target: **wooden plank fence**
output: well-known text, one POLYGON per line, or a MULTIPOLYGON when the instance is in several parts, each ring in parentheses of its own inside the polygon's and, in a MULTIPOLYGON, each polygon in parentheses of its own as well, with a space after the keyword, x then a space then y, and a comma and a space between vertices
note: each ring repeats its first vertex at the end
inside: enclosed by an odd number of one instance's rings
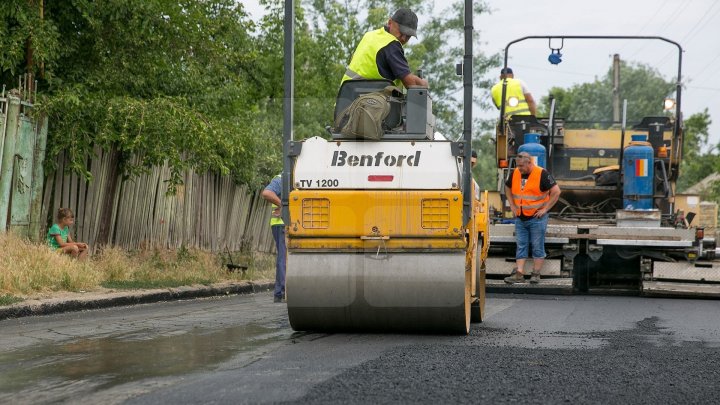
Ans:
MULTIPOLYGON (((149 248, 176 249, 182 246, 212 251, 236 251, 247 249, 253 251, 274 252, 274 244, 269 224, 270 206, 257 192, 251 192, 247 187, 234 184, 230 178, 212 173, 199 174, 189 170, 184 175, 184 184, 178 188, 175 195, 167 195, 167 180, 171 177, 167 164, 137 177, 120 182, 113 197, 109 244, 127 249, 145 249, 149 248)), ((64 153, 57 157, 57 171, 48 175, 45 183, 43 201, 43 218, 52 218, 60 207, 68 207, 74 211, 76 220, 74 234, 77 240, 89 243, 92 247, 96 247, 102 219, 101 212, 102 202, 111 188, 110 152, 95 147, 94 156, 88 158, 87 164, 93 180, 87 181, 74 174, 66 174, 65 169, 67 162, 64 153)))

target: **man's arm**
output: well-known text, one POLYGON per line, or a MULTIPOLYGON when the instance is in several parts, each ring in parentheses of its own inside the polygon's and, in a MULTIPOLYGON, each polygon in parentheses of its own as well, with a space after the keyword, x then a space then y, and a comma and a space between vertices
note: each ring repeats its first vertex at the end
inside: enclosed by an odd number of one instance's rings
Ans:
POLYGON ((517 216, 517 208, 514 203, 514 200, 512 194, 512 189, 506 185, 505 186, 505 192, 506 200, 507 200, 512 211, 514 216, 517 216))
POLYGON ((501 95, 502 87, 502 81, 503 83, 502 79, 500 82, 495 84, 491 89, 490 94, 490 99, 491 99, 494 106, 495 106, 499 111, 501 106, 499 102, 500 96, 499 94, 497 101, 496 99, 493 95, 495 94, 495 89, 499 87, 500 87, 500 93, 501 95))
POLYGON ((427 80, 421 78, 414 74, 410 73, 405 76, 401 78, 401 80, 406 88, 409 88, 413 86, 417 86, 427 88, 429 87, 427 80))
POLYGON ((536 116, 536 103, 531 93, 525 93, 524 96, 528 105, 531 114, 535 116, 536 116))
POLYGON ((261 196, 263 198, 276 206, 272 213, 272 216, 277 217, 281 217, 280 207, 282 203, 278 195, 273 191, 266 188, 262 191, 261 196))
POLYGON ((418 86, 428 88, 428 81, 419 77, 411 72, 408 62, 404 54, 404 49, 399 41, 393 41, 378 52, 376 62, 380 73, 383 77, 390 78, 399 78, 405 87, 418 86))
POLYGON ((545 205, 545 206, 537 210, 534 216, 538 218, 542 217, 549 212, 558 200, 561 193, 560 187, 556 183, 549 191, 549 201, 545 205))
POLYGON ((266 200, 279 207, 282 203, 281 204, 281 200, 278 195, 274 192, 270 190, 266 189, 264 189, 261 194, 262 197, 266 200))

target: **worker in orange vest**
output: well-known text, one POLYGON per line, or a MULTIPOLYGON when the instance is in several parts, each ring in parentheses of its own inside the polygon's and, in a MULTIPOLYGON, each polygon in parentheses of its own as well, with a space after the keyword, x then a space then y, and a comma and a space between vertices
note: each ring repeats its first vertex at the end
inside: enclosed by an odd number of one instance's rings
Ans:
POLYGON ((526 152, 520 152, 516 158, 516 167, 511 175, 505 183, 505 191, 511 209, 515 216, 516 252, 516 267, 509 277, 504 278, 507 284, 525 283, 524 266, 532 246, 533 269, 530 282, 534 284, 538 283, 545 257, 544 240, 549 217, 548 213, 558 200, 561 190, 550 173, 535 164, 531 155, 526 152))

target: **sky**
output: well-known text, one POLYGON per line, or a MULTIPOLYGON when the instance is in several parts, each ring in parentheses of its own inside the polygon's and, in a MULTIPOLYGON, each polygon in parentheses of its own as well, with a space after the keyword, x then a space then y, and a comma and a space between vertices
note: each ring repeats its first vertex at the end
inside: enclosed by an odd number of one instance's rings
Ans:
MULTIPOLYGON (((489 0, 490 14, 475 16, 475 30, 479 32, 481 44, 475 48, 487 54, 503 53, 509 41, 532 35, 623 35, 660 36, 679 43, 682 47, 682 110, 686 118, 707 108, 712 120, 709 145, 717 145, 720 141, 720 0, 608 0, 598 1, 576 0, 518 0, 508 1, 489 0)), ((677 76, 678 52, 674 45, 655 40, 611 41, 567 40, 563 44, 561 65, 551 65, 547 60, 550 50, 547 40, 531 40, 510 46, 508 66, 512 67, 516 77, 525 81, 538 102, 554 86, 567 88, 575 84, 590 82, 606 73, 612 62, 612 55, 618 53, 622 60, 647 64, 657 69, 667 81, 677 76)), ((262 9, 255 0, 241 0, 252 16, 262 16, 262 9)), ((423 16, 419 15, 418 38, 422 39, 423 16)), ((442 11, 445 1, 436 1, 436 12, 442 11)), ((481 112, 480 117, 487 118, 494 116, 494 112, 481 112)), ((499 72, 495 69, 488 73, 489 77, 495 78, 499 72)), ((556 48, 561 45, 556 41, 551 44, 556 48)))

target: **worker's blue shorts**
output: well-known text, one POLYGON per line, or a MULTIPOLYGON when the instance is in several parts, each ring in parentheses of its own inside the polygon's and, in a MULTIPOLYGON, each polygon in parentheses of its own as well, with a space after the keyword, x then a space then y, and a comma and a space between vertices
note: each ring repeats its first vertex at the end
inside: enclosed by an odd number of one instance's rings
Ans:
POLYGON ((546 231, 549 215, 545 214, 542 218, 534 218, 523 221, 519 218, 515 218, 515 229, 517 249, 516 252, 516 259, 523 259, 529 257, 529 250, 532 246, 532 258, 540 259, 546 256, 544 247, 546 231))

